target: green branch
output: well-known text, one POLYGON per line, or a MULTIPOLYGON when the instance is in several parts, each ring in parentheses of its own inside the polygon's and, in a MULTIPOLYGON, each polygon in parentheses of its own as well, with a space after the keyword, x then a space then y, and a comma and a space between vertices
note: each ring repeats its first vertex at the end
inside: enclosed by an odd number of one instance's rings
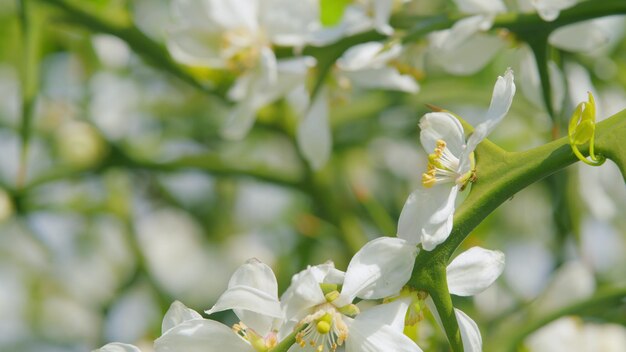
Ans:
MULTIPOLYGON (((437 257, 437 253, 445 253, 442 259, 448 260, 455 250, 476 226, 500 205, 522 189, 565 167, 578 161, 569 145, 567 136, 552 142, 525 152, 512 152, 498 153, 488 152, 480 144, 476 151, 477 159, 477 182, 472 186, 471 193, 458 209, 455 214, 454 227, 450 236, 446 241, 435 249, 429 256, 437 257)), ((626 110, 624 110, 597 124, 596 135, 596 149, 620 165, 626 164, 626 152, 623 146, 623 141, 626 136, 626 110)), ((588 155, 588 145, 581 150, 584 155, 588 155)))
POLYGON ((41 33, 40 24, 37 17, 33 13, 29 0, 20 0, 18 4, 22 42, 21 73, 21 94, 22 98, 21 115, 21 123, 19 129, 21 140, 21 147, 19 159, 19 166, 16 184, 18 188, 22 187, 26 179, 26 171, 30 138, 32 129, 32 124, 38 89, 39 75, 39 45, 41 33))
MULTIPOLYGON (((504 202, 529 185, 542 179, 578 161, 571 149, 567 136, 563 138, 525 152, 506 152, 488 141, 482 142, 476 150, 477 162, 477 182, 473 185, 469 195, 455 213, 453 229, 448 239, 431 251, 421 251, 416 259, 412 276, 408 284, 417 289, 428 291, 434 299, 438 309, 448 313, 452 305, 445 296, 449 296, 445 274, 445 269, 453 253, 476 226, 504 202)), ((626 163, 626 150, 623 146, 623 141, 626 136, 626 110, 624 110, 597 124, 596 131, 596 150, 619 164, 623 174, 626 163)), ((444 314, 441 317, 449 339, 452 345, 457 342, 455 329, 456 319, 454 315, 444 314)), ((588 155, 588 145, 581 150, 582 154, 588 155)))

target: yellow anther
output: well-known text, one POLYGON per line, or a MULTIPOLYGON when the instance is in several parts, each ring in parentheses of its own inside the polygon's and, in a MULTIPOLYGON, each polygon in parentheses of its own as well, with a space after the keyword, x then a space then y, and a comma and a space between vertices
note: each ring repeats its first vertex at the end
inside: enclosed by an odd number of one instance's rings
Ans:
POLYGON ((330 303, 337 299, 340 295, 341 294, 337 291, 335 290, 330 292, 329 292, 325 294, 326 301, 330 303))
POLYGON ((434 173, 426 172, 428 173, 423 173, 422 178, 422 183, 424 187, 429 188, 433 187, 436 183, 436 179, 434 175, 434 173))
POLYGON ((360 313, 360 309, 354 304, 349 304, 347 305, 342 307, 338 309, 340 313, 341 313, 347 316, 353 317, 359 314, 360 313))

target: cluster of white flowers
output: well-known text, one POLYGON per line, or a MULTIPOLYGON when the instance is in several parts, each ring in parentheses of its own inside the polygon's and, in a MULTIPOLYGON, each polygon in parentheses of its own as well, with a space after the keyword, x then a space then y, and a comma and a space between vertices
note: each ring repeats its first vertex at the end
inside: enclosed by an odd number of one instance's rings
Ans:
MULTIPOLYGON (((421 351, 417 344, 403 333, 405 324, 414 324, 415 312, 409 310, 415 299, 425 301, 420 306, 429 307, 436 320, 441 323, 435 304, 426 294, 420 296, 401 294, 410 278, 420 249, 432 250, 450 235, 456 194, 474 179, 473 151, 509 110, 515 90, 512 71, 508 70, 503 77, 498 77, 488 113, 466 142, 461 123, 451 113, 427 113, 421 120, 423 146, 434 151, 429 157, 428 169, 423 176, 423 188, 414 192, 407 201, 399 222, 398 237, 380 237, 365 244, 352 258, 345 273, 337 269, 330 263, 310 267, 293 277, 291 284, 279 300, 277 281, 270 267, 253 258, 233 273, 226 291, 207 314, 232 309, 240 320, 231 329, 216 321, 204 318, 178 301, 173 304, 163 320, 162 335, 154 344, 156 352, 177 351, 220 351, 227 347, 227 351, 268 351, 290 334, 295 333, 295 343, 289 351, 333 352, 343 345, 348 352, 367 351, 421 351), (355 303, 356 298, 373 304, 355 303)), ((472 296, 485 290, 500 276, 504 267, 504 253, 475 247, 458 255, 447 267, 446 274, 449 293, 461 296, 472 296)), ((482 351, 482 340, 477 324, 462 311, 454 309, 465 351, 482 351)), ((115 343, 105 346, 99 351, 138 351, 137 347, 115 343)))
MULTIPOLYGON (((329 158, 332 143, 328 117, 328 93, 324 87, 312 95, 307 89, 307 79, 311 70, 315 68, 316 60, 312 57, 299 54, 305 46, 330 44, 346 36, 373 29, 388 35, 394 32, 388 23, 395 0, 371 0, 357 1, 347 6, 339 23, 331 27, 323 27, 320 18, 320 2, 316 0, 299 1, 271 0, 207 0, 199 1, 173 0, 175 23, 169 32, 168 49, 177 61, 191 66, 227 70, 236 75, 237 79, 228 93, 228 97, 236 104, 223 128, 223 135, 228 138, 237 139, 243 138, 253 125, 257 111, 262 107, 280 99, 286 99, 299 115, 298 140, 300 149, 313 168, 317 169, 323 166, 329 158), (293 56, 280 60, 272 49, 280 46, 293 48, 293 56)), ((350 48, 338 61, 335 73, 340 80, 351 86, 399 90, 413 93, 418 91, 418 85, 412 76, 400 73, 392 62, 404 51, 401 44, 384 45, 378 42, 368 42, 350 48)))
MULTIPOLYGON (((436 306, 428 294, 406 294, 405 287, 414 271, 415 260, 421 251, 431 251, 448 238, 452 230, 457 195, 477 179, 474 151, 509 111, 516 89, 512 69, 496 80, 490 107, 468 138, 460 120, 448 111, 429 112, 420 119, 421 143, 428 154, 428 165, 422 177, 422 185, 409 196, 399 217, 397 237, 380 237, 365 244, 352 258, 345 272, 336 269, 331 262, 309 267, 293 277, 290 286, 279 299, 277 281, 270 267, 255 259, 249 260, 234 273, 225 292, 207 314, 231 309, 240 320, 232 328, 203 316, 175 301, 163 319, 162 336, 154 342, 155 351, 270 351, 291 335, 295 341, 288 351, 421 351, 416 342, 404 334, 405 326, 415 324, 417 309, 428 309, 438 323, 442 324, 436 306)), ((173 0, 176 25, 169 32, 168 48, 175 59, 188 65, 228 70, 238 76, 227 96, 236 103, 222 131, 227 138, 242 138, 249 132, 259 108, 284 98, 299 115, 298 144, 302 153, 314 169, 322 168, 331 154, 332 142, 329 120, 330 85, 324 82, 313 90, 306 81, 317 64, 315 57, 300 55, 307 46, 328 45, 346 36, 372 29, 389 36, 395 32, 388 22, 396 0, 365 0, 349 3, 337 25, 326 27, 320 21, 320 1, 256 0, 173 0), (290 47, 293 51, 288 58, 278 58, 275 47, 290 47)), ((454 0, 460 11, 472 15, 459 20, 452 28, 431 34, 429 49, 447 71, 467 75, 481 68, 503 46, 501 38, 485 34, 493 26, 495 15, 507 11, 502 0, 454 0)), ((405 48, 396 39, 385 42, 367 42, 350 47, 338 59, 332 73, 352 86, 387 89, 416 93, 419 89, 415 76, 404 72, 397 63, 405 48)), ((503 252, 474 247, 457 256, 447 267, 446 276, 449 294, 472 297, 486 289, 502 274, 505 260, 503 252)), ((454 308, 465 351, 482 351, 482 339, 477 324, 461 310, 454 308)), ((520 1, 521 8, 533 8, 546 21, 556 20, 560 11, 574 5, 575 1, 537 1, 520 1)), ((136 346, 114 343, 102 347, 99 352, 140 351, 136 346)))
MULTIPOLYGON (((302 351, 333 352, 342 346, 349 352, 366 351, 421 351, 417 344, 404 334, 405 318, 412 303, 410 297, 399 294, 409 275, 418 248, 409 249, 393 238, 380 238, 369 243, 354 256, 345 273, 337 269, 330 262, 307 268, 293 277, 291 285, 279 300, 276 277, 268 266, 255 259, 250 260, 239 268, 232 276, 227 289, 207 314, 232 309, 240 321, 231 328, 213 320, 203 318, 200 314, 177 301, 173 303, 163 319, 162 336, 155 341, 154 348, 157 352, 178 351, 226 351, 240 352, 269 351, 290 334, 295 333, 295 343, 288 351, 302 351), (362 301, 358 304, 351 303, 357 298, 371 301, 375 305, 369 305, 362 301), (381 305, 374 299, 392 298, 381 305)), ((461 254, 448 267, 448 285, 451 293, 463 296, 473 295, 487 288, 502 272, 504 262, 502 253, 475 247, 461 254)), ((455 310, 466 351, 481 351, 482 346, 480 333, 475 323, 460 310, 455 310)), ((140 351, 138 347, 129 344, 111 343, 97 350, 101 352, 140 351)), ((431 308, 434 316, 439 320, 436 308, 431 308)), ((426 305, 434 307, 427 299, 426 305)))

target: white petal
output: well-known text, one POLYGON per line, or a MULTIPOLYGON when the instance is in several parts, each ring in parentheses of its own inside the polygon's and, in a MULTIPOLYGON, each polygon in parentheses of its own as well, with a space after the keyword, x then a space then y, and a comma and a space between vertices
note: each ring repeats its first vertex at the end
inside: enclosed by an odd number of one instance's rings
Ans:
POLYGON ((256 260, 250 260, 236 271, 231 278, 227 291, 222 294, 215 305, 206 313, 209 314, 229 309, 233 309, 239 318, 247 325, 262 335, 268 334, 276 318, 282 318, 282 312, 277 294, 277 284, 276 279, 271 269, 266 265, 256 260))
MULTIPOLYGON (((456 318, 458 323, 464 349, 464 352, 482 352, 482 338, 480 332, 475 322, 461 310, 454 308, 456 318)), ((427 297, 425 302, 440 328, 443 329, 443 326, 441 318, 431 297, 427 297)))
POLYGON ((230 112, 227 120, 222 128, 221 134, 226 138, 233 140, 240 140, 246 136, 252 127, 256 118, 256 113, 257 107, 253 106, 251 100, 243 100, 234 107, 230 112))
POLYGON ((311 308, 326 301, 323 293, 319 285, 323 282, 326 275, 331 268, 327 263, 322 265, 307 268, 294 276, 290 285, 281 297, 281 304, 287 320, 303 318, 302 314, 306 312, 311 308))
POLYGON ((447 280, 450 293, 459 296, 471 296, 480 293, 489 287, 503 272, 505 263, 505 258, 503 252, 487 250, 480 247, 473 247, 457 256, 447 267, 447 280))
POLYGON ((455 207, 455 200, 458 193, 458 186, 449 187, 449 184, 441 184, 428 189, 422 188, 416 189, 408 198, 402 210, 398 225, 398 237, 402 238, 413 244, 417 244, 421 242, 425 250, 430 251, 446 239, 452 230, 453 218, 455 207))
POLYGON ((464 352, 482 352, 482 339, 479 328, 475 322, 468 316, 460 310, 455 308, 454 310, 458 322, 462 340, 464 349, 464 352))
POLYGON ((303 57, 278 61, 275 68, 271 59, 274 55, 269 55, 257 68, 239 77, 229 92, 229 98, 239 102, 231 112, 228 119, 222 129, 224 137, 237 140, 243 138, 251 128, 256 118, 256 111, 262 107, 286 95, 296 88, 304 84, 308 69, 316 63, 312 57, 303 57))
POLYGON ((479 13, 493 13, 506 12, 506 8, 502 0, 454 0, 460 11, 466 13, 472 14, 479 13))
POLYGON ((141 350, 133 345, 121 343, 110 343, 98 349, 93 351, 94 352, 141 352, 141 350))
POLYGON ((365 314, 365 312, 358 315, 354 320, 345 322, 349 325, 349 335, 345 347, 346 352, 386 352, 390 351, 399 352, 420 352, 421 350, 414 341, 403 334, 402 330, 398 330, 396 326, 386 324, 379 314, 365 314))
POLYGON ((402 50, 402 46, 399 44, 395 44, 390 47, 386 47, 382 42, 368 42, 353 46, 346 51, 337 62, 338 67, 342 70, 349 71, 357 71, 366 69, 379 68, 383 67, 391 60, 398 57, 402 50))
POLYGON ((425 152, 430 154, 435 150, 438 140, 444 140, 448 148, 456 157, 460 157, 463 151, 465 142, 464 130, 458 119, 449 113, 445 112, 434 112, 425 114, 419 121, 420 130, 420 140, 425 152))
POLYGON ((546 21, 554 21, 559 15, 561 10, 563 10, 573 6, 579 1, 577 0, 531 0, 532 5, 534 6, 538 13, 541 18, 546 21))
POLYGON ((199 313, 194 310, 187 307, 182 303, 178 301, 174 301, 171 305, 164 317, 162 323, 162 334, 177 325, 189 320, 196 319, 201 319, 202 317, 199 313))
POLYGON ((179 27, 168 30, 167 43, 168 50, 175 60, 184 64, 192 66, 220 68, 225 67, 226 63, 221 56, 219 45, 221 34, 220 32, 213 32, 190 27, 179 27))
POLYGON ((300 123, 297 130, 297 139, 298 145, 304 156, 310 164, 313 169, 317 170, 324 166, 330 157, 332 146, 332 140, 331 131, 329 123, 329 111, 327 93, 326 89, 322 89, 314 99, 312 104, 300 123))
POLYGON ((450 29, 434 32, 429 37, 431 46, 436 52, 445 53, 445 52, 452 53, 459 48, 471 38, 475 36, 478 32, 488 30, 491 28, 493 21, 493 16, 478 15, 476 16, 466 17, 456 22, 450 29))
POLYGON ((390 237, 380 237, 369 242, 354 255, 347 269, 341 295, 337 302, 338 307, 348 304, 356 297, 367 299, 374 299, 386 297, 399 292, 406 283, 410 277, 418 250, 415 246, 400 238, 390 237))
POLYGON ((497 36, 481 33, 476 33, 470 36, 464 41, 460 42, 458 46, 444 50, 435 48, 430 52, 430 56, 436 64, 443 68, 446 72, 457 75, 470 75, 475 73, 484 67, 499 52, 506 46, 506 41, 497 36))
POLYGON ((261 12, 263 27, 267 32, 272 42, 278 45, 300 48, 307 44, 314 29, 321 28, 321 23, 319 17, 320 8, 318 0, 304 0, 300 1, 284 0, 266 0, 261 2, 262 7, 261 12))
POLYGON ((237 30, 246 29, 252 32, 257 31, 258 26, 259 8, 259 4, 257 0, 230 0, 226 1, 220 0, 208 0, 204 2, 208 5, 207 12, 210 14, 210 19, 224 28, 237 30))
POLYGON ((269 295, 277 298, 278 285, 274 274, 271 268, 254 257, 242 265, 234 272, 229 281, 228 286, 229 288, 239 286, 247 286, 256 288, 269 295))
POLYGON ((606 45, 609 43, 609 34, 595 21, 585 21, 561 27, 552 32, 549 38, 549 43, 557 48, 568 51, 585 53, 606 45))
POLYGON ((228 327, 218 322, 211 320, 199 319, 201 320, 190 320, 176 326, 155 341, 154 346, 156 352, 222 352, 226 351, 233 352, 254 352, 253 347, 239 337, 228 327))
POLYGON ((396 300, 390 303, 380 304, 368 309, 362 311, 356 318, 360 321, 366 320, 371 321, 378 321, 378 323, 392 327, 395 331, 402 332, 404 330, 406 313, 411 302, 410 298, 396 300))
POLYGON ((374 0, 374 25, 377 31, 381 33, 386 35, 390 35, 394 32, 393 28, 389 24, 389 19, 391 15, 393 6, 394 0, 374 0))
POLYGON ((194 27, 206 29, 210 28, 216 29, 216 24, 211 22, 208 13, 206 6, 208 4, 204 1, 175 0, 171 2, 171 10, 174 20, 178 23, 183 23, 194 27))
POLYGON ((360 88, 379 89, 396 90, 416 94, 419 90, 419 86, 413 77, 409 75, 401 75, 395 68, 389 67, 384 67, 382 68, 356 71, 352 72, 346 72, 345 76, 349 78, 353 85, 360 88))
POLYGON ((508 112, 512 103, 516 90, 513 72, 510 68, 505 72, 504 77, 499 76, 495 84, 489 109, 484 120, 475 127, 474 131, 468 140, 464 158, 460 161, 462 162, 461 171, 469 169, 468 164, 468 157, 469 153, 473 152, 475 148, 495 127, 508 112))

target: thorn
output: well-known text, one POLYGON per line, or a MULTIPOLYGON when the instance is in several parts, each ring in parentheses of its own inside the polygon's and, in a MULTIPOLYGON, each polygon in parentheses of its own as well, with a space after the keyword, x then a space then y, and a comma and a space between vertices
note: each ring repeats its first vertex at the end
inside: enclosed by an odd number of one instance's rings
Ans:
POLYGON ((426 103, 425 106, 431 110, 431 111, 435 112, 439 112, 446 111, 445 109, 435 105, 426 103))

